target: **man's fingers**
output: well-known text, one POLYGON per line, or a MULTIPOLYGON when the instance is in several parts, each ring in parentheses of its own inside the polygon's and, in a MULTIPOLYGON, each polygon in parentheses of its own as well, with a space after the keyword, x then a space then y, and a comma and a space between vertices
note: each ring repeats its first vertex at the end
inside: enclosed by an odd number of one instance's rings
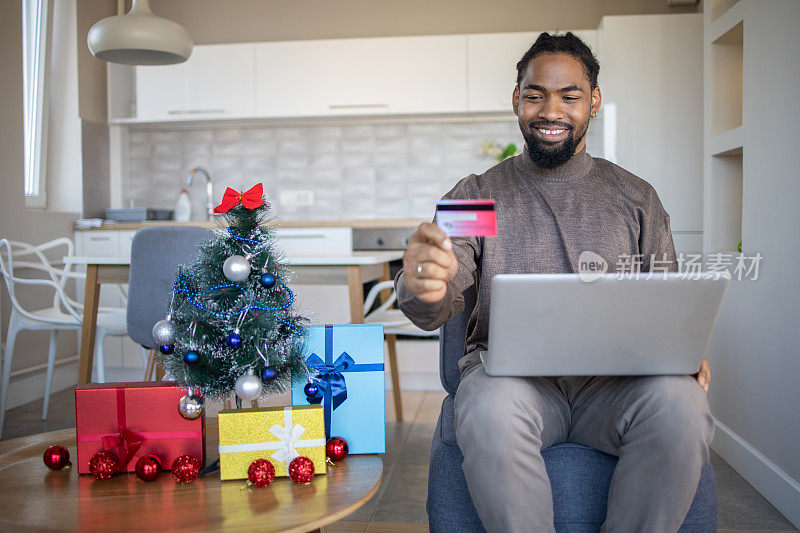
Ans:
POLYGON ((431 292, 436 292, 446 290, 446 281, 427 278, 413 278, 407 280, 410 289, 416 294, 431 292))
POLYGON ((444 268, 436 263, 432 262, 423 262, 418 265, 417 269, 415 269, 415 274, 420 278, 428 278, 438 280, 446 280, 449 272, 444 268))
POLYGON ((427 242, 436 246, 446 251, 450 251, 453 248, 451 239, 436 225, 431 223, 422 223, 409 241, 417 240, 423 242, 427 242))
POLYGON ((696 375, 696 379, 698 383, 704 390, 707 394, 710 384, 710 366, 706 358, 703 358, 698 374, 696 375))
POLYGON ((414 266, 428 262, 437 264, 445 269, 449 268, 455 259, 453 252, 447 252, 437 247, 426 244, 417 244, 410 246, 408 250, 411 261, 411 267, 417 268, 414 266))
POLYGON ((429 292, 422 293, 417 295, 417 298, 422 301, 428 303, 435 303, 441 301, 444 297, 446 293, 446 288, 439 291, 429 292))
POLYGON ((420 299, 427 302, 437 302, 443 298, 447 290, 447 282, 455 275, 458 265, 450 238, 434 224, 428 223, 422 223, 409 240, 408 245, 403 257, 403 266, 408 288, 420 299))

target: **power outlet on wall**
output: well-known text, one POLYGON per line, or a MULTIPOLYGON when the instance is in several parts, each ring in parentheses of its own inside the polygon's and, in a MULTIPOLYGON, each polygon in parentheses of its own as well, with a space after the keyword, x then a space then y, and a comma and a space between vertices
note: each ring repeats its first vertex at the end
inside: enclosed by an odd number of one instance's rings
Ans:
POLYGON ((314 190, 282 190, 279 194, 279 202, 282 207, 309 207, 314 205, 314 190))

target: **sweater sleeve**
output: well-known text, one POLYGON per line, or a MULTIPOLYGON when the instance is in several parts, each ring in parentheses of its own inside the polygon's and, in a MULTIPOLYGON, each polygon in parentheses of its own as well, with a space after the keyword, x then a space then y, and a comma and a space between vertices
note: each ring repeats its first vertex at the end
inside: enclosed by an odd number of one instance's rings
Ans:
MULTIPOLYGON (((467 238, 452 238, 454 253, 458 261, 458 269, 454 278, 448 282, 445 296, 441 301, 433 303, 427 303, 420 300, 407 288, 405 275, 402 268, 395 278, 395 287, 397 295, 398 306, 407 318, 420 328, 426 330, 435 330, 451 317, 456 315, 464 309, 463 292, 472 285, 476 283, 480 261, 481 238, 471 237, 467 238)), ((458 183, 452 190, 444 195, 443 199, 480 199, 475 184, 475 176, 472 175, 458 183)))
POLYGON ((670 225, 670 217, 663 207, 655 190, 651 186, 645 211, 641 214, 640 227, 639 248, 642 255, 641 271, 649 271, 653 270, 674 272, 678 270, 673 240, 670 225))

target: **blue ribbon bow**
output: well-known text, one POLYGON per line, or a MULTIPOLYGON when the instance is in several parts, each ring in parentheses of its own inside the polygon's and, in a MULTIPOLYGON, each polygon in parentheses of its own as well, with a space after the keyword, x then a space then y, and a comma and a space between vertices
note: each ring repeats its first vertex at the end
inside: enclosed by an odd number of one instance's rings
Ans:
POLYGON ((345 379, 342 374, 355 365, 355 361, 344 351, 331 366, 327 364, 313 352, 306 360, 307 365, 317 371, 318 387, 324 396, 329 390, 332 400, 332 409, 334 410, 340 406, 347 398, 347 388, 345 379))
POLYGON ((347 352, 342 352, 333 362, 333 325, 325 325, 325 360, 323 361, 317 354, 313 353, 307 357, 306 362, 309 367, 317 371, 316 382, 323 395, 322 404, 323 402, 326 439, 330 438, 330 431, 332 411, 338 408, 347 398, 347 386, 343 372, 359 372, 384 371, 384 363, 357 364, 347 352))

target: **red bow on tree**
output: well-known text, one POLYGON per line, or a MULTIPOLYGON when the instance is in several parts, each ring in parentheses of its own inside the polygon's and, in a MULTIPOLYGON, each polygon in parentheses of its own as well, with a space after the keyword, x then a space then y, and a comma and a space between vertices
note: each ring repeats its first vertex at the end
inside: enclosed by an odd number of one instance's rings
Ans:
POLYGON ((241 202, 247 209, 254 209, 264 204, 262 183, 258 183, 249 190, 243 193, 240 193, 230 187, 226 188, 221 204, 215 207, 213 211, 216 213, 224 213, 236 206, 241 202))

